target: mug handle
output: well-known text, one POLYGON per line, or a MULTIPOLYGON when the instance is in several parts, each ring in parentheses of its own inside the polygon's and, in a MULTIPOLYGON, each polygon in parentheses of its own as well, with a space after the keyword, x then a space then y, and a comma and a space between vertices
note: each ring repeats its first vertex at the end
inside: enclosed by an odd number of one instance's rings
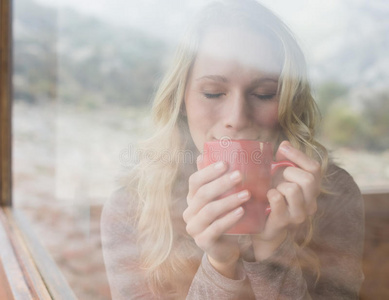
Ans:
MULTIPOLYGON (((280 167, 297 167, 297 165, 296 164, 292 162, 287 160, 282 160, 284 161, 280 161, 274 162, 274 160, 271 164, 271 176, 273 176, 280 167)), ((267 205, 266 209, 265 210, 265 215, 267 216, 270 214, 271 210, 270 205, 267 205)))

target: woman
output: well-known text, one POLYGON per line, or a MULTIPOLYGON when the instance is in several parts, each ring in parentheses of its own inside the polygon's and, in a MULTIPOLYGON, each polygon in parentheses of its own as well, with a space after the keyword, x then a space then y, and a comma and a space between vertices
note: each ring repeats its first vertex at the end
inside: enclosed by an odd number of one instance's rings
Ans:
POLYGON ((292 35, 284 24, 268 10, 253 0, 217 2, 204 9, 188 32, 177 52, 175 60, 156 94, 153 111, 156 128, 155 135, 143 143, 139 164, 122 180, 122 186, 104 207, 102 218, 102 237, 105 261, 113 299, 357 299, 362 279, 361 262, 363 238, 363 203, 359 190, 352 179, 346 172, 327 161, 327 151, 313 138, 318 115, 306 76, 304 58, 292 35), (202 159, 201 154, 204 142, 224 137, 239 139, 255 139, 272 142, 276 148, 275 160, 287 159, 295 163, 298 167, 286 167, 267 195, 271 209, 263 233, 249 236, 225 236, 225 232, 245 214, 241 205, 251 197, 245 191, 217 200, 219 196, 241 182, 241 174, 227 172, 227 162, 222 162, 198 170, 191 154, 198 156, 197 163, 202 159))

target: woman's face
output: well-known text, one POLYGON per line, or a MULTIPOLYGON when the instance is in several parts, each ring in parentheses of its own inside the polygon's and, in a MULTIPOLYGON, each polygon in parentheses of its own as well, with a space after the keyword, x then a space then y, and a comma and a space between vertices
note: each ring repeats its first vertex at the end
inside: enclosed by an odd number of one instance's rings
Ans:
POLYGON ((186 111, 190 133, 197 148, 201 153, 204 142, 227 137, 233 139, 249 139, 274 142, 277 136, 278 128, 278 105, 279 95, 277 94, 278 82, 281 70, 281 64, 277 59, 270 41, 264 36, 241 30, 231 29, 213 29, 206 34, 200 43, 198 52, 187 83, 185 94, 185 101, 186 111))

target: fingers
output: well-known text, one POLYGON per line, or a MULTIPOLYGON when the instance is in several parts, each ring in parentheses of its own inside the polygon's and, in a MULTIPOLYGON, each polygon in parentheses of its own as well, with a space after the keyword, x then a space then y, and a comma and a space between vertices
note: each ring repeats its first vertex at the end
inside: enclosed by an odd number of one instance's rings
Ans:
POLYGON ((314 215, 317 209, 317 204, 316 199, 320 187, 313 175, 301 169, 292 167, 285 169, 284 174, 285 179, 288 180, 277 185, 276 188, 269 190, 267 195, 271 209, 271 212, 265 226, 265 232, 264 237, 271 238, 291 224, 296 225, 300 224, 307 220, 308 217, 314 215))
POLYGON ((276 237, 281 233, 290 225, 297 225, 303 223, 308 217, 306 210, 305 204, 301 195, 301 191, 291 183, 283 183, 276 189, 272 189, 268 191, 267 195, 271 209, 271 212, 266 222, 265 228, 260 237, 265 240, 270 240, 276 237), (287 194, 287 197, 283 194, 287 194))
POLYGON ((298 168, 286 168, 283 173, 284 179, 288 182, 292 182, 299 187, 300 191, 299 197, 305 200, 306 211, 309 215, 313 215, 317 209, 317 204, 316 199, 320 192, 320 181, 315 178, 314 175, 298 168))
POLYGON ((227 165, 225 162, 221 161, 216 163, 215 163, 208 166, 192 174, 189 178, 189 187, 188 198, 191 198, 196 193, 199 188, 205 184, 210 182, 221 176, 221 175, 227 171, 227 165))
POLYGON ((271 210, 267 223, 271 223, 266 225, 274 225, 270 227, 272 227, 281 228, 287 226, 289 222, 289 213, 288 209, 287 204, 284 197, 278 190, 274 189, 270 189, 267 194, 267 196, 271 210))
POLYGON ((241 173, 238 171, 222 174, 226 171, 226 165, 217 166, 217 164, 213 164, 193 174, 189 180, 189 191, 187 199, 188 204, 188 208, 184 213, 183 217, 186 222, 194 215, 198 213, 204 206, 218 198, 236 185, 241 182, 242 178, 241 173), (225 168, 224 170, 219 167, 225 168))
POLYGON ((250 199, 251 195, 246 189, 244 191, 230 195, 222 199, 209 202, 207 205, 203 206, 197 214, 191 217, 186 212, 187 225, 186 229, 189 235, 193 236, 193 237, 204 231, 208 232, 212 235, 219 236, 229 229, 243 214, 243 210, 241 206, 243 203, 250 199))
POLYGON ((299 166, 299 167, 315 176, 315 178, 320 178, 321 174, 321 167, 320 163, 315 160, 311 158, 301 151, 292 147, 289 141, 283 141, 280 145, 276 155, 277 159, 283 159, 285 158, 293 162, 299 166))
POLYGON ((298 225, 304 222, 308 217, 316 212, 317 205, 316 202, 316 198, 306 198, 304 191, 298 183, 285 181, 281 183, 275 188, 269 190, 267 195, 271 210, 266 226, 271 228, 278 229, 284 228, 290 224, 298 225))
POLYGON ((242 181, 242 176, 239 171, 227 172, 228 168, 227 163, 221 162, 210 165, 202 169, 201 161, 198 161, 199 171, 195 172, 189 179, 189 190, 187 198, 188 206, 183 215, 184 220, 187 224, 186 229, 188 233, 199 247, 207 253, 208 257, 213 259, 213 262, 224 262, 234 260, 239 256, 239 246, 236 239, 231 240, 222 235, 230 228, 244 215, 244 210, 241 205, 252 197, 247 190, 226 196, 222 196, 242 181))
POLYGON ((239 207, 224 216, 214 221, 211 225, 207 227, 202 231, 197 234, 192 235, 198 246, 203 249, 206 249, 208 244, 214 242, 218 240, 222 234, 223 234, 235 224, 244 214, 244 209, 241 207, 239 207))
MULTIPOLYGON (((283 141, 280 145, 279 149, 277 152, 277 158, 285 158, 293 162, 301 168, 287 167, 283 172, 283 176, 286 181, 297 184, 301 191, 300 197, 304 198, 306 213, 309 215, 314 215, 317 209, 316 197, 320 194, 321 180, 321 164, 301 151, 292 147, 289 141, 283 141)), ((296 196, 291 197, 283 193, 286 190, 284 186, 283 191, 279 190, 288 200, 290 197, 292 203, 296 196)))
POLYGON ((217 219, 212 223, 208 226, 201 228, 197 227, 195 231, 191 231, 189 226, 192 222, 187 226, 188 234, 192 236, 198 246, 202 249, 207 249, 215 242, 244 215, 244 210, 241 206, 221 217, 217 219))
POLYGON ((279 191, 281 195, 285 198, 287 205, 288 215, 289 219, 289 223, 296 224, 300 224, 304 222, 307 217, 307 204, 304 198, 302 191, 299 186, 295 183, 288 182, 284 182, 277 186, 277 191, 279 191))

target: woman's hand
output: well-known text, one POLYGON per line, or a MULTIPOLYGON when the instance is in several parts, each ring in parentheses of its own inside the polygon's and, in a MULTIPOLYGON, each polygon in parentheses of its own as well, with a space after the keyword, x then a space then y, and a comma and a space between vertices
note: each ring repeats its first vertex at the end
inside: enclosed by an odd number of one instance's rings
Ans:
POLYGON ((321 167, 319 163, 300 151, 292 147, 289 142, 285 141, 281 143, 276 155, 277 160, 287 159, 295 163, 300 168, 292 167, 287 167, 283 172, 283 181, 276 183, 276 187, 269 190, 267 195, 271 209, 263 232, 258 235, 252 235, 252 241, 256 260, 263 260, 270 256, 286 238, 287 230, 290 225, 299 225, 309 218, 315 214, 317 207, 316 199, 320 193, 321 181, 321 167))
POLYGON ((183 214, 183 218, 187 225, 186 230, 196 243, 207 255, 210 262, 218 272, 227 277, 234 278, 236 275, 236 263, 239 259, 240 253, 237 237, 222 235, 242 217, 244 212, 241 205, 249 199, 250 195, 248 191, 244 191, 230 195, 218 200, 215 200, 243 180, 240 172, 233 172, 227 173, 227 163, 223 162, 218 162, 194 173, 189 179, 189 190, 187 198, 188 207, 183 214))

